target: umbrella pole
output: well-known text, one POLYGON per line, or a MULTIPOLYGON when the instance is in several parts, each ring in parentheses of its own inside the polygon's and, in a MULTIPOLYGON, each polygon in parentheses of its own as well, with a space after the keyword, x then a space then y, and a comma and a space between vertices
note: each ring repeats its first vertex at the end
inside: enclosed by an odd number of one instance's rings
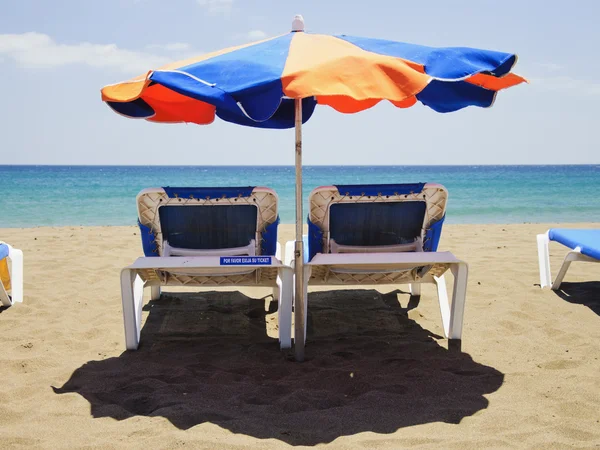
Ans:
POLYGON ((305 332, 305 313, 304 276, 304 254, 302 232, 302 222, 303 218, 302 207, 303 202, 302 193, 302 99, 295 99, 295 165, 296 187, 295 191, 296 195, 296 235, 294 256, 295 284, 294 306, 295 322, 294 341, 295 359, 300 362, 304 360, 305 332))

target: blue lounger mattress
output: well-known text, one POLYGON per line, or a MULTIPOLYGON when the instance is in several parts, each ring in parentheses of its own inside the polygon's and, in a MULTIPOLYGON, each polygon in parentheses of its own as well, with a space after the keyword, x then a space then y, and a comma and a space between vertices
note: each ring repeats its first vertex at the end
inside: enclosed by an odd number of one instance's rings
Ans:
POLYGON ((572 249, 580 247, 582 254, 600 260, 600 229, 549 229, 549 239, 560 243, 572 249))
POLYGON ((9 250, 7 245, 5 244, 0 244, 0 260, 1 260, 7 257, 9 253, 9 250))

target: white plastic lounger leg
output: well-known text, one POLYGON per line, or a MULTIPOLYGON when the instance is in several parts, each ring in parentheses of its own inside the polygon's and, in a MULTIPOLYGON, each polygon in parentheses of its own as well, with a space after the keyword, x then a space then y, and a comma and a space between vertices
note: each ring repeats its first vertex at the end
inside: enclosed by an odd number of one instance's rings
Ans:
POLYGON ((466 296, 468 273, 468 265, 462 262, 450 267, 454 276, 453 297, 450 312, 450 321, 449 326, 448 339, 461 339, 462 333, 464 312, 466 296))
MULTIPOLYGON (((281 279, 280 281, 279 275, 277 281, 277 285, 273 290, 273 300, 279 302, 280 296, 280 289, 281 279)), ((275 255, 276 259, 277 259, 281 261, 282 260, 281 253, 282 253, 282 249, 281 245, 278 241, 276 244, 276 251, 275 255)))
POLYGON ((4 288, 0 283, 0 305, 5 306, 7 307, 12 305, 12 301, 4 289, 4 288))
POLYGON ((540 284, 541 288, 543 288, 551 285, 551 274, 550 270, 549 249, 549 240, 548 233, 546 233, 537 235, 538 257, 540 277, 540 284))
POLYGON ((153 300, 157 300, 160 298, 161 294, 161 286, 159 285, 154 285, 156 286, 151 286, 151 295, 150 299, 153 300))
POLYGON ((9 246, 9 257, 12 263, 11 279, 12 289, 12 299, 13 303, 19 303, 23 302, 23 252, 20 250, 9 246))
POLYGON ((554 282, 551 287, 552 290, 558 290, 570 266, 571 262, 581 260, 589 260, 581 254, 579 246, 577 247, 572 251, 571 251, 566 255, 562 265, 554 282))
POLYGON ((551 290, 558 290, 569 268, 571 263, 575 259, 572 256, 572 252, 569 252, 566 256, 560 268, 557 276, 554 282, 551 286, 551 290))
POLYGON ((143 292, 144 282, 134 270, 128 269, 123 269, 121 273, 121 286, 123 313, 126 345, 126 350, 136 350, 139 345, 141 329, 141 324, 143 300, 143 292))
POLYGON ((438 298, 441 316, 444 332, 445 337, 448 338, 449 334, 450 322, 450 305, 448 299, 447 289, 444 275, 438 277, 434 277, 435 283, 437 288, 438 298))
POLYGON ((421 284, 419 283, 411 283, 410 286, 410 290, 411 296, 420 296, 421 294, 421 284))
POLYGON ((277 281, 279 285, 278 312, 279 335, 280 349, 286 349, 291 348, 292 313, 293 295, 293 291, 294 287, 293 282, 293 271, 289 269, 283 269, 279 271, 279 276, 277 281))

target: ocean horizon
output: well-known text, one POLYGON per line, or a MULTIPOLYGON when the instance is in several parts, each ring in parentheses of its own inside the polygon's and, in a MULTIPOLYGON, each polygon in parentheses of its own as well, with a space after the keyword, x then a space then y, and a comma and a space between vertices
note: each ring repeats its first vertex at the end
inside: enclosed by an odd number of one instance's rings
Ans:
MULTIPOLYGON (((293 166, 258 165, 254 166, 202 166, 146 165, 142 166, 36 165, 0 165, 0 227, 135 225, 137 220, 135 197, 143 188, 165 186, 266 186, 275 190, 279 197, 281 223, 294 223, 295 175, 293 166)), ((311 190, 320 185, 433 182, 444 184, 449 193, 446 223, 478 224, 600 222, 600 201, 596 195, 600 190, 600 164, 584 165, 499 165, 387 166, 381 165, 335 166, 316 165, 304 166, 303 178, 304 216, 307 211, 307 198, 311 190)))

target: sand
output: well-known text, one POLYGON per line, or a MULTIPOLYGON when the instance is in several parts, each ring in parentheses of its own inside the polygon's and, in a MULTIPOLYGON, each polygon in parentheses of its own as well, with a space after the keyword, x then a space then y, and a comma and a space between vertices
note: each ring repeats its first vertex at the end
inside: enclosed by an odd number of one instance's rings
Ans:
MULTIPOLYGON (((307 360, 301 365, 277 349, 275 304, 269 303, 269 290, 256 288, 235 292, 227 288, 209 291, 168 293, 145 307, 141 346, 137 352, 125 352, 118 271, 142 253, 138 233, 134 227, 81 227, 0 229, 0 237, 25 252, 25 303, 0 310, 0 448, 131 448, 264 449, 304 446, 351 449, 446 448, 598 448, 600 439, 600 266, 575 262, 560 293, 539 289, 535 235, 556 224, 522 224, 518 225, 446 225, 439 250, 449 250, 471 265, 461 353, 446 349, 434 288, 425 285, 420 302, 409 301, 408 286, 337 290, 319 289, 310 294, 307 360)), ((555 273, 565 248, 553 243, 550 250, 555 273)), ((293 228, 287 224, 280 229, 281 241, 290 238, 293 228)))

